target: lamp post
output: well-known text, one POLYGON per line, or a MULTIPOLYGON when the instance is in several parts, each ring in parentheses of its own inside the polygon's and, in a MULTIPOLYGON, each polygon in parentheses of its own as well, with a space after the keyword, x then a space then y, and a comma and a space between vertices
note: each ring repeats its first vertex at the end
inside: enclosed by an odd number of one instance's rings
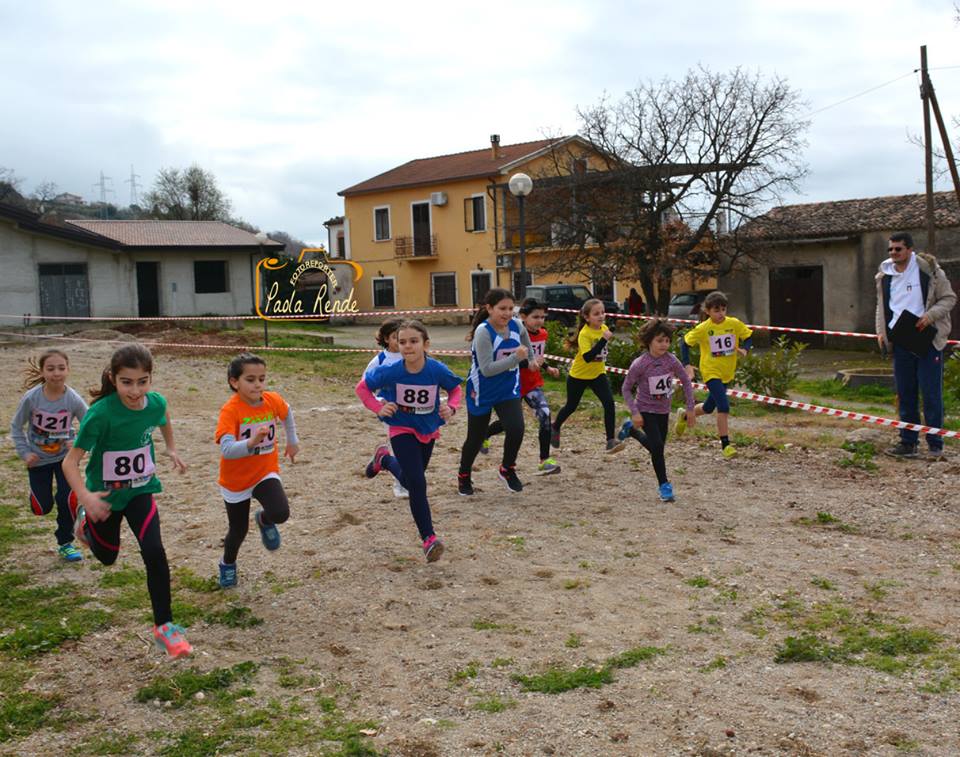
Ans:
POLYGON ((525 297, 527 284, 525 232, 525 198, 532 191, 533 185, 532 179, 524 173, 516 173, 509 179, 508 186, 511 193, 518 198, 519 210, 520 259, 520 273, 521 281, 517 296, 521 302, 525 297))

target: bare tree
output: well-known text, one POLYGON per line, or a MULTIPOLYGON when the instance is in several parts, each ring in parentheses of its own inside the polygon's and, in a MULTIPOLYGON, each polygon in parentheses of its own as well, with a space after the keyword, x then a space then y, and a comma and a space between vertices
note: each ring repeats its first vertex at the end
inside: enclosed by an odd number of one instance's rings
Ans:
POLYGON ((553 150, 549 167, 541 171, 528 206, 534 237, 561 250, 539 270, 592 277, 598 268, 619 278, 640 280, 646 300, 660 313, 666 312, 674 272, 682 271, 705 277, 727 273, 750 252, 737 233, 742 224, 777 201, 785 190, 796 190, 807 169, 801 159, 807 122, 801 117, 806 105, 785 80, 739 70, 718 74, 700 66, 678 81, 667 79, 640 85, 615 103, 604 97, 595 106, 578 111, 581 136, 592 148, 585 152, 576 141, 563 141, 553 150))
POLYGON ((152 189, 144 198, 146 203, 151 209, 151 215, 156 218, 178 220, 230 220, 231 203, 219 188, 212 172, 206 171, 195 163, 186 169, 164 168, 158 172, 152 189))
POLYGON ((26 205, 24 199, 19 190, 22 185, 22 178, 16 175, 14 169, 0 166, 0 202, 21 206, 22 207, 26 205))

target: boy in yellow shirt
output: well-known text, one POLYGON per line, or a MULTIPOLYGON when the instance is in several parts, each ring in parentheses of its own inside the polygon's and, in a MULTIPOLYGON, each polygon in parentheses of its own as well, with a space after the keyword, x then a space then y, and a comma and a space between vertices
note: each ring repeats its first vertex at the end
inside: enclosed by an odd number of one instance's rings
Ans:
MULTIPOLYGON (((736 454, 736 448, 729 442, 728 429, 729 403, 726 392, 727 385, 732 382, 735 374, 738 355, 746 355, 751 346, 752 331, 738 319, 727 316, 728 300, 722 292, 716 291, 709 294, 703 302, 703 309, 708 317, 685 335, 681 348, 681 360, 690 378, 694 378, 694 368, 690 363, 689 347, 699 347, 699 367, 702 381, 708 386, 709 396, 705 402, 695 405, 696 416, 717 412, 717 424, 723 457, 730 459, 736 454)), ((677 414, 675 433, 679 436, 685 432, 687 426, 685 412, 681 407, 677 414)))

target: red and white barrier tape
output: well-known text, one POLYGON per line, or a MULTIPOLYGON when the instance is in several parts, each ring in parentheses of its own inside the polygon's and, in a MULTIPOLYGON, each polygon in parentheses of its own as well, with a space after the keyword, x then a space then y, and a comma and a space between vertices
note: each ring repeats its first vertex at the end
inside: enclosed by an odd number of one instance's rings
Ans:
MULTIPOLYGON (((777 398, 741 390, 728 390, 729 395, 758 402, 867 423, 915 431, 919 433, 952 438, 960 437, 960 432, 908 423, 867 414, 815 405, 808 403, 777 398)), ((192 344, 139 341, 146 346, 243 351, 276 351, 354 353, 375 353, 381 350, 373 348, 273 347, 257 346, 192 344)), ((111 343, 126 344, 131 340, 108 340, 66 336, 33 334, 27 335, 14 332, 0 332, 0 336, 28 337, 46 339, 55 339, 82 342, 111 343)), ((468 350, 431 350, 431 354, 458 356, 467 356, 471 354, 468 350)), ((547 354, 546 357, 556 362, 572 363, 574 359, 547 354)), ((627 369, 609 366, 606 371, 626 375, 627 369)), ((694 387, 703 391, 707 390, 706 385, 694 382, 694 387)))

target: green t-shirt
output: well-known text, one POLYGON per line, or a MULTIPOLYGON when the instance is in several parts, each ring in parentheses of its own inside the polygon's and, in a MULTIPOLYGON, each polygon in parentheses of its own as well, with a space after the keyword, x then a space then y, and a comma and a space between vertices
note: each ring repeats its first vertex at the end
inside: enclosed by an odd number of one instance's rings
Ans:
POLYGON ((81 422, 74 445, 90 454, 86 470, 86 486, 92 492, 111 491, 105 499, 110 503, 112 511, 122 511, 132 499, 140 494, 161 492, 162 486, 155 474, 155 456, 151 433, 158 427, 166 424, 167 403, 163 396, 155 392, 147 392, 145 408, 138 410, 129 410, 115 392, 93 403, 81 422))

